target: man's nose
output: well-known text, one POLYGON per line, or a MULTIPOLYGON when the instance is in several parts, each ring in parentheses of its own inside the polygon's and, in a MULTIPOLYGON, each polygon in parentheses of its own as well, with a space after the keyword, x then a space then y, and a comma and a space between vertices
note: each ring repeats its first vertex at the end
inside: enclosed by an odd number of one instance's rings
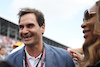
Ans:
POLYGON ((28 33, 28 29, 26 28, 24 28, 22 32, 24 33, 22 34, 27 34, 28 33))

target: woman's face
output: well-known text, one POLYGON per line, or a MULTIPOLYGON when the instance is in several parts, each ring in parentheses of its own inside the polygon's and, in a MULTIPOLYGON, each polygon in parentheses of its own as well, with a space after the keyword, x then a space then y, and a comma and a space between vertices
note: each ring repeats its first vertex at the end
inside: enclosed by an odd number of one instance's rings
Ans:
POLYGON ((96 19, 96 6, 95 5, 93 6, 88 10, 86 10, 84 15, 83 24, 80 26, 84 29, 83 30, 85 41, 85 43, 83 44, 89 45, 93 44, 95 42, 96 38, 93 34, 94 26, 96 19))

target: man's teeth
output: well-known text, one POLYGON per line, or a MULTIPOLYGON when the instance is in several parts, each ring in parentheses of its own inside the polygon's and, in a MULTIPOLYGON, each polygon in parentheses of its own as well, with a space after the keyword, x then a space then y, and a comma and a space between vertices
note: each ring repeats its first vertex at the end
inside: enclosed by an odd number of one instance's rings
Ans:
POLYGON ((27 36, 29 37, 25 37, 23 38, 28 38, 32 36, 27 36))

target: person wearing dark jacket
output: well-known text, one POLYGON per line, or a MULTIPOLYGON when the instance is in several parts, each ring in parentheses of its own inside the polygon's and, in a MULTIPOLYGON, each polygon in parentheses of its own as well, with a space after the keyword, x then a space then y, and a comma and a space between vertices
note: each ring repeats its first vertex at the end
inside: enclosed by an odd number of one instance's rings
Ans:
POLYGON ((45 29, 45 21, 44 16, 42 12, 36 9, 28 8, 22 8, 20 12, 18 13, 19 17, 19 33, 22 40, 25 46, 21 49, 11 54, 7 57, 7 61, 12 64, 14 64, 15 67, 73 67, 75 66, 73 61, 69 53, 67 52, 69 51, 64 50, 64 49, 51 46, 43 42, 43 36, 45 29))

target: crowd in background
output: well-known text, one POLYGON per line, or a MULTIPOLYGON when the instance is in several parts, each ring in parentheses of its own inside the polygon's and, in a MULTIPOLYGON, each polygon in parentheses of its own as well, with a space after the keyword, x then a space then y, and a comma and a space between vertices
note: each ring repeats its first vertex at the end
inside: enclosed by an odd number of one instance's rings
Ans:
POLYGON ((6 45, 10 45, 11 46, 19 41, 21 40, 15 40, 15 38, 10 38, 12 37, 7 38, 9 37, 2 35, 0 35, 0 45, 3 45, 1 44, 6 45))
MULTIPOLYGON (((4 35, 0 35, 0 49, 1 49, 2 46, 5 47, 5 50, 4 50, 5 52, 4 51, 5 55, 8 55, 13 49, 13 45, 16 44, 17 42, 20 42, 20 40, 15 40, 15 38, 11 38, 11 37, 8 38, 7 36, 4 36, 4 35)), ((0 54, 1 57, 1 54, 0 54)), ((0 50, 0 51, 2 51, 0 50)))

